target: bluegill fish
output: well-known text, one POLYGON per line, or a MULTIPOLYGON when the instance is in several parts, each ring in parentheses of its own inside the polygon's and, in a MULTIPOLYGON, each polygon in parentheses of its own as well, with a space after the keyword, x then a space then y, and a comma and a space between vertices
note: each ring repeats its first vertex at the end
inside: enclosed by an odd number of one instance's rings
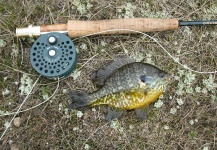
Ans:
POLYGON ((84 106, 88 105, 92 106, 101 105, 109 105, 108 113, 105 119, 109 120, 120 117, 126 110, 130 110, 135 109, 138 117, 142 120, 146 119, 148 112, 148 105, 153 102, 157 100, 160 95, 164 92, 168 83, 171 78, 169 74, 162 70, 152 65, 146 63, 138 62, 133 62, 129 59, 120 59, 115 61, 106 67, 97 71, 92 75, 92 79, 96 84, 102 88, 92 93, 86 93, 75 91, 69 91, 68 95, 71 102, 70 107, 71 109, 75 109, 84 106))

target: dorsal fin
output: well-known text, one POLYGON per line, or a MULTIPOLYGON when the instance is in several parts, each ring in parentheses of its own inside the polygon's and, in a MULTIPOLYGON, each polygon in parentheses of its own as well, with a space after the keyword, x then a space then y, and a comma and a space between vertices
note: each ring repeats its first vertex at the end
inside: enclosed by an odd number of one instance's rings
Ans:
POLYGON ((114 72, 118 69, 127 64, 134 62, 133 60, 125 56, 121 57, 119 57, 115 59, 109 64, 108 65, 93 72, 91 76, 91 80, 99 87, 104 85, 105 80, 114 72))

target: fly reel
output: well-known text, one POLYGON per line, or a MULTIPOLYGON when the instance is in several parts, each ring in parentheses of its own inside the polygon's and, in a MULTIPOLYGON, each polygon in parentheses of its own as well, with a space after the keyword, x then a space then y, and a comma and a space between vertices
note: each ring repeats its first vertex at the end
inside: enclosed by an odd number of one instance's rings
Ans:
POLYGON ((58 77, 63 78, 68 76, 74 70, 75 70, 77 62, 77 53, 74 45, 70 38, 64 34, 55 32, 51 32, 40 36, 35 42, 32 47, 30 53, 30 60, 33 67, 38 73, 46 77, 50 78, 54 78, 58 77))

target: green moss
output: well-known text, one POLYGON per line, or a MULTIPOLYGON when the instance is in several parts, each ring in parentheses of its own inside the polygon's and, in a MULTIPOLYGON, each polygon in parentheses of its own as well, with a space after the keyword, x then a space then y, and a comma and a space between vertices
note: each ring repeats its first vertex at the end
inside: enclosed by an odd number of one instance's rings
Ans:
POLYGON ((191 131, 189 133, 188 131, 188 136, 191 138, 195 138, 197 134, 195 133, 197 132, 191 131))

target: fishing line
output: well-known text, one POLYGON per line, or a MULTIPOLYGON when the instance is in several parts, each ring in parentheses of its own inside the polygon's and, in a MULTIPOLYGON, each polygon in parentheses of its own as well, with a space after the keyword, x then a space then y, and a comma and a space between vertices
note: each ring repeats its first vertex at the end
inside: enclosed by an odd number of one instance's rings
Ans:
MULTIPOLYGON (((35 108, 49 101, 56 93, 59 87, 59 79, 58 77, 57 86, 55 90, 52 95, 42 102, 34 106, 24 110, 19 111, 18 113, 25 112, 35 108)), ((18 112, 10 112, 12 113, 7 113, 0 115, 0 118, 2 116, 6 116, 15 114, 18 112)))
POLYGON ((199 74, 213 74, 217 73, 217 71, 206 72, 202 72, 200 71, 194 70, 190 68, 186 65, 179 62, 177 58, 173 57, 166 49, 167 48, 165 48, 157 41, 158 40, 145 33, 139 31, 127 29, 110 29, 112 30, 107 30, 91 34, 84 36, 83 36, 73 39, 73 41, 78 39, 90 36, 97 35, 103 33, 115 31, 129 31, 141 34, 151 39, 159 45, 169 56, 170 57, 174 60, 173 61, 177 63, 185 69, 186 69, 199 74))
MULTIPOLYGON (((139 31, 127 29, 110 29, 112 30, 107 30, 99 32, 98 32, 84 36, 73 39, 72 41, 74 41, 78 39, 91 36, 100 34, 101 33, 116 31, 121 31, 121 30, 125 31, 129 31, 141 34, 151 39, 159 45, 169 56, 170 57, 177 63, 185 69, 186 69, 199 74, 213 74, 217 73, 217 71, 207 72, 203 72, 194 70, 190 68, 186 65, 183 64, 179 62, 177 58, 174 57, 157 41, 158 40, 145 33, 139 31)), ((0 116, 4 116, 16 114, 18 113, 27 111, 35 108, 45 103, 51 99, 55 94, 57 91, 59 87, 59 77, 58 80, 57 87, 52 95, 46 100, 39 104, 27 109, 20 111, 10 113, 6 113, 2 115, 0 115, 0 116)), ((13 70, 18 72, 25 73, 25 72, 18 70, 14 68, 8 66, 4 64, 0 63, 1 64, 13 70)), ((28 75, 32 75, 34 76, 36 75, 30 74, 28 75)), ((26 74, 28 74, 27 72, 26 74)))
POLYGON ((20 72, 20 73, 32 76, 39 76, 37 75, 32 74, 22 71, 23 70, 19 70, 9 66, 2 63, 0 63, 2 65, 5 67, 6 67, 16 72, 20 72))
POLYGON ((12 123, 17 114, 19 113, 21 108, 27 100, 32 91, 36 85, 41 76, 42 75, 40 75, 33 85, 29 92, 21 104, 18 109, 14 114, 14 115, 9 123, 6 127, 6 128, 2 134, 0 138, 1 141, 3 137, 12 123))

